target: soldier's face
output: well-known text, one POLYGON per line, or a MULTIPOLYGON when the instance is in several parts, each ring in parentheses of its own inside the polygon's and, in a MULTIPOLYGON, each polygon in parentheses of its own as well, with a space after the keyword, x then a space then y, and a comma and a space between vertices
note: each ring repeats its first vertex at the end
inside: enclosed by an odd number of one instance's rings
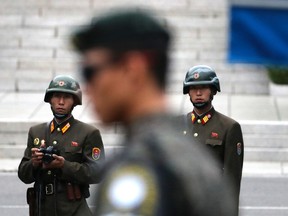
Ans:
POLYGON ((89 97, 92 102, 93 106, 95 112, 98 116, 103 122, 108 123, 116 121, 122 121, 123 116, 129 105, 129 97, 132 93, 128 83, 125 74, 125 67, 120 63, 111 62, 111 54, 108 50, 102 49, 94 49, 88 51, 84 53, 84 61, 83 63, 85 67, 90 67, 90 78, 87 82, 86 89, 89 97))
POLYGON ((73 95, 67 93, 55 92, 52 96, 50 102, 52 108, 56 113, 61 114, 66 114, 70 113, 74 104, 74 100, 73 95))
POLYGON ((210 87, 207 85, 198 85, 194 86, 190 86, 189 94, 190 98, 190 100, 194 103, 204 103, 210 101, 211 96, 212 92, 210 87))

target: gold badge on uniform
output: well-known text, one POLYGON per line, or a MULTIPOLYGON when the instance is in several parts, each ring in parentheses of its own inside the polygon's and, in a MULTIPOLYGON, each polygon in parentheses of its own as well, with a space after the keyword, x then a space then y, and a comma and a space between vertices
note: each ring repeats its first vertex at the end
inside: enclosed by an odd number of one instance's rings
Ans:
POLYGON ((34 145, 38 145, 40 141, 39 138, 35 138, 34 141, 34 145))

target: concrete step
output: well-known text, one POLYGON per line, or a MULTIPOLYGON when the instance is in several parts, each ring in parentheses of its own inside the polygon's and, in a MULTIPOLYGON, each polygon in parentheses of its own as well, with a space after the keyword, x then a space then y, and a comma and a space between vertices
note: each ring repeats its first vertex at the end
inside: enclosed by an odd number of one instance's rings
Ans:
POLYGON ((287 162, 288 160, 288 148, 266 148, 250 147, 246 147, 245 150, 244 156, 246 161, 259 161, 264 162, 264 161, 283 162, 287 162))
MULTIPOLYGON (((245 160, 250 161, 273 161, 282 162, 288 160, 288 122, 270 121, 242 121, 240 123, 242 128, 245 147, 245 160)), ((10 122, 6 121, 4 122, 0 122, 0 158, 21 158, 25 149, 27 140, 27 135, 29 128, 33 125, 41 123, 36 121, 18 121, 10 122)), ((110 127, 105 127, 99 122, 94 122, 93 125, 100 129, 105 147, 108 155, 112 155, 121 148, 120 144, 123 137, 123 130, 119 124, 116 124, 110 127)))
POLYGON ((241 121, 241 125, 243 133, 245 148, 245 160, 250 161, 267 161, 284 162, 288 160, 288 122, 272 121, 241 121))

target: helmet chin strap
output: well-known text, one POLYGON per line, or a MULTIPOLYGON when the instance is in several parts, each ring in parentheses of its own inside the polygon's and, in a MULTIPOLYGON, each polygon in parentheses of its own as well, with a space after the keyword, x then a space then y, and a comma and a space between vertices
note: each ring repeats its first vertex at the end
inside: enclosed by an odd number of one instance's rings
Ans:
POLYGON ((200 103, 194 102, 193 103, 192 99, 189 100, 192 102, 193 106, 200 110, 205 109, 210 105, 211 105, 211 103, 213 99, 213 93, 212 95, 211 93, 210 98, 208 101, 200 103))
POLYGON ((53 111, 53 114, 56 119, 62 120, 66 119, 69 115, 70 114, 60 114, 53 111))
POLYGON ((63 120, 67 118, 71 113, 73 109, 73 107, 70 112, 66 114, 61 114, 54 111, 52 107, 51 108, 52 112, 55 118, 61 120, 63 120))
POLYGON ((196 108, 202 110, 200 109, 204 109, 208 107, 210 103, 209 101, 201 103, 195 103, 192 101, 193 106, 196 107, 196 108))

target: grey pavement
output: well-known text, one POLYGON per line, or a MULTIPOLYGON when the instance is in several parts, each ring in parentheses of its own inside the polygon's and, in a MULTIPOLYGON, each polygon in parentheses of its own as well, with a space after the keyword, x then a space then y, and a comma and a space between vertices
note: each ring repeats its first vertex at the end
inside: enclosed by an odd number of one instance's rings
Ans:
MULTIPOLYGON (((287 177, 279 176, 268 177, 264 176, 258 176, 246 177, 244 176, 241 183, 240 202, 240 216, 283 216, 288 214, 288 202, 286 192, 288 190, 287 177)), ((1 189, 0 206, 1 216, 9 216, 13 215, 22 216, 28 215, 28 206, 26 202, 26 189, 32 185, 30 184, 27 185, 20 181, 15 172, 11 173, 4 172, 0 172, 0 185, 6 185, 1 189)), ((92 196, 88 199, 88 203, 91 208, 95 207, 94 196, 95 198, 95 191, 98 185, 91 185, 90 190, 92 196)))
MULTIPOLYGON (((288 136, 288 96, 252 95, 241 95, 219 94, 215 96, 213 103, 215 109, 239 121, 242 126, 246 148, 243 174, 247 176, 254 175, 267 175, 284 176, 288 175, 288 145, 286 144, 288 136)), ((21 154, 25 147, 29 125, 51 120, 52 116, 50 106, 43 102, 44 93, 40 92, 26 92, 22 93, 8 92, 0 92, 0 134, 2 132, 0 143, 0 171, 16 171, 20 160, 19 154, 14 157, 8 153, 19 149, 21 154), (19 135, 13 133, 18 130, 22 133, 13 144, 12 140, 19 135)), ((118 136, 122 131, 115 126, 106 127, 102 126, 97 117, 93 115, 91 105, 84 95, 83 106, 75 107, 73 113, 75 117, 85 122, 95 124, 99 127, 102 134, 104 143, 108 143, 106 147, 112 149, 119 140, 118 136)), ((192 107, 188 97, 184 96, 180 93, 167 94, 169 109, 173 114, 182 114, 191 111, 192 107)))

